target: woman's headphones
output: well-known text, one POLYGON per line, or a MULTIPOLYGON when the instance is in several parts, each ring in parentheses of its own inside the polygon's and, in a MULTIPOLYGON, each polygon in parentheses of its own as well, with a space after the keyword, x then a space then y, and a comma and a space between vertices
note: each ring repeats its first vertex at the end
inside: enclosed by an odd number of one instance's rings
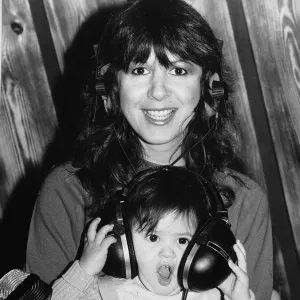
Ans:
MULTIPOLYGON (((214 288, 221 284, 229 275, 232 272, 228 265, 229 258, 235 262, 237 261, 233 245, 237 242, 228 224, 228 213, 224 206, 222 199, 218 191, 211 185, 207 185, 210 187, 206 191, 213 205, 216 206, 215 213, 212 213, 208 220, 197 229, 192 239, 189 243, 181 259, 178 270, 178 280, 179 284, 183 289, 195 292, 200 292, 214 288)), ((135 255, 131 231, 126 216, 124 207, 127 197, 126 193, 120 193, 117 201, 110 209, 106 209, 106 219, 111 219, 115 225, 111 233, 117 238, 117 242, 111 245, 108 251, 107 259, 103 269, 103 272, 114 277, 130 279, 138 276, 138 267, 135 255), (113 212, 113 215, 109 217, 107 211, 113 212)))

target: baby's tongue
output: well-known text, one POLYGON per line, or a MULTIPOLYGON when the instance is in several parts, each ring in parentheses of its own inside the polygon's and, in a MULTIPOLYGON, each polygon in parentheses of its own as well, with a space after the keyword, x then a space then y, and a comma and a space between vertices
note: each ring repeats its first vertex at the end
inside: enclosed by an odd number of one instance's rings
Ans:
POLYGON ((160 284, 164 286, 169 284, 171 281, 171 271, 170 267, 166 266, 161 266, 158 270, 158 280, 160 284))

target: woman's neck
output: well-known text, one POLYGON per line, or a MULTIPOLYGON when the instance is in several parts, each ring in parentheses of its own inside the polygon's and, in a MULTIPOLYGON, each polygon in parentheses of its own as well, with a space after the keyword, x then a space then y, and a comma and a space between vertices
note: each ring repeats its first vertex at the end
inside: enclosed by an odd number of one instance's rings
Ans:
MULTIPOLYGON (((177 147, 166 145, 150 145, 143 142, 142 143, 144 150, 144 159, 152 163, 160 165, 168 165, 175 161, 181 154, 181 147, 175 146, 177 147)), ((175 164, 177 166, 184 166, 185 164, 184 158, 180 158, 175 164)))

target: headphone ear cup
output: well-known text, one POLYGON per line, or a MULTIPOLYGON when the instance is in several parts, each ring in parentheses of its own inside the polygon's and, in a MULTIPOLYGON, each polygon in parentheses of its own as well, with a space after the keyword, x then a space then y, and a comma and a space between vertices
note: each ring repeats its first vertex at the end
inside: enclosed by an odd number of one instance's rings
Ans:
POLYGON ((230 274, 231 270, 228 265, 228 259, 231 258, 235 263, 236 257, 233 246, 236 243, 235 238, 228 225, 224 221, 219 218, 211 218, 198 230, 186 249, 179 265, 178 274, 178 281, 182 288, 196 292, 202 292, 216 287, 222 283, 230 274))
POLYGON ((108 252, 106 261, 104 266, 102 270, 105 274, 115 277, 120 278, 126 278, 126 260, 124 256, 124 253, 128 252, 127 247, 127 245, 122 242, 122 235, 126 234, 125 233, 125 229, 124 226, 120 225, 114 225, 119 227, 118 231, 122 234, 115 233, 115 230, 114 230, 108 234, 112 234, 117 240, 115 244, 114 242, 108 249, 108 252), (121 233, 122 229, 123 233, 121 233))
POLYGON ((137 276, 138 272, 137 264, 135 255, 133 242, 131 232, 129 229, 126 218, 123 218, 124 225, 116 224, 111 232, 118 241, 109 247, 106 261, 104 266, 102 270, 105 274, 115 277, 119 278, 132 279, 137 276))

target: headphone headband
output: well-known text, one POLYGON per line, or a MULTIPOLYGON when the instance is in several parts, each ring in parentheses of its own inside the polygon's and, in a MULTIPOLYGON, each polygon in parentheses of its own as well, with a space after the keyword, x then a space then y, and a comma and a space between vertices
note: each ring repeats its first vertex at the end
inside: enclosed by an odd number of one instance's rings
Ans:
POLYGON ((122 197, 127 197, 128 193, 132 186, 142 178, 151 174, 155 172, 166 172, 174 170, 181 170, 190 174, 197 179, 199 183, 203 188, 206 194, 206 197, 208 201, 212 206, 211 216, 213 217, 218 216, 226 222, 228 222, 228 213, 221 196, 219 192, 215 186, 210 182, 200 175, 193 171, 183 167, 175 166, 173 164, 169 165, 164 165, 156 166, 149 168, 143 170, 135 174, 134 176, 121 193, 122 197), (202 182, 203 182, 207 185, 205 187, 202 182))

